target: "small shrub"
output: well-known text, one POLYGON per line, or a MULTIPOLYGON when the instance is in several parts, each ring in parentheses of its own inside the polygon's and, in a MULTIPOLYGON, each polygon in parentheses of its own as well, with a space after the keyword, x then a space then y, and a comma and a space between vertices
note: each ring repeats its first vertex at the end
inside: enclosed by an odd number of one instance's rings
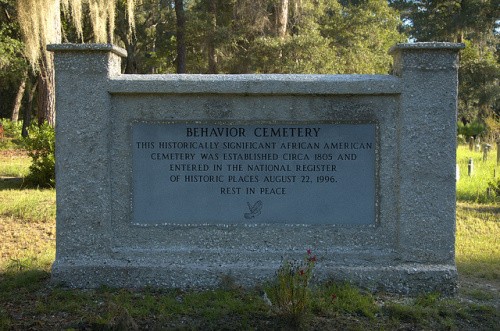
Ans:
POLYGON ((25 147, 28 152, 28 154, 32 159, 32 163, 30 167, 30 172, 26 179, 27 183, 41 187, 55 187, 55 158, 54 154, 55 150, 55 132, 53 128, 45 122, 42 126, 30 126, 29 135, 25 140, 25 147))
POLYGON ((0 149, 18 149, 22 147, 21 141, 22 121, 13 122, 8 119, 0 119, 0 124, 3 129, 3 137, 0 137, 0 149))
POLYGON ((3 128, 4 132, 4 137, 11 138, 17 138, 21 137, 22 126, 22 122, 20 121, 12 122, 11 120, 7 119, 0 119, 0 122, 3 128))

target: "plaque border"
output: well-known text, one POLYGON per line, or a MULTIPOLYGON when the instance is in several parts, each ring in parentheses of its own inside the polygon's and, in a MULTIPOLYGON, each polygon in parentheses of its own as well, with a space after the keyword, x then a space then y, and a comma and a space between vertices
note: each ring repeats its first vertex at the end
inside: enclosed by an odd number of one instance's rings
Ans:
POLYGON ((235 119, 221 120, 144 120, 131 119, 126 127, 129 143, 129 147, 131 151, 130 164, 131 171, 129 175, 130 189, 128 225, 132 227, 144 228, 159 227, 208 227, 212 226, 219 227, 264 227, 271 226, 300 227, 324 227, 347 228, 376 228, 380 226, 380 126, 377 120, 308 120, 302 121, 280 120, 271 121, 269 120, 239 120, 235 119), (166 125, 182 124, 234 126, 239 125, 243 126, 258 125, 312 125, 316 124, 325 125, 342 125, 373 124, 375 127, 375 146, 374 175, 375 179, 374 198, 374 221, 369 224, 333 224, 319 223, 315 224, 278 222, 276 223, 216 223, 212 222, 202 223, 155 223, 153 224, 133 222, 134 196, 133 156, 133 126, 137 124, 166 125))

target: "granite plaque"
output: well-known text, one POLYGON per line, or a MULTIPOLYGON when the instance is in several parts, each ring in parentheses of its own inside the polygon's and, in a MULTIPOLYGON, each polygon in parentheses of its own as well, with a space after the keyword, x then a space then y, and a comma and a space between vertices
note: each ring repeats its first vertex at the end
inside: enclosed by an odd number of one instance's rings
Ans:
POLYGON ((276 223, 309 224, 367 225, 375 223, 375 173, 376 125, 372 123, 366 124, 332 124, 226 125, 183 123, 157 124, 135 122, 132 126, 133 171, 133 224, 271 224, 276 223))

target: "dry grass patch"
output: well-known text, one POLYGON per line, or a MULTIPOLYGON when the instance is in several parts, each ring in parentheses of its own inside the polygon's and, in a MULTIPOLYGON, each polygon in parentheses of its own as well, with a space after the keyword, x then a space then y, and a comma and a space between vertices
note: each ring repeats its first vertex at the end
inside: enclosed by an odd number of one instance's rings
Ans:
POLYGON ((1 217, 0 220, 0 233, 2 233, 2 239, 0 242, 0 271, 4 267, 13 263, 22 263, 27 257, 42 256, 52 256, 52 260, 55 252, 55 222, 33 223, 29 223, 23 222, 18 219, 1 217))
POLYGON ((456 256, 457 266, 460 274, 478 278, 485 278, 500 284, 500 205, 468 204, 459 202, 457 205, 457 226, 456 249, 456 256))
POLYGON ((29 168, 31 160, 26 151, 18 149, 12 149, 10 150, 0 150, 0 177, 25 177, 29 172, 29 168))

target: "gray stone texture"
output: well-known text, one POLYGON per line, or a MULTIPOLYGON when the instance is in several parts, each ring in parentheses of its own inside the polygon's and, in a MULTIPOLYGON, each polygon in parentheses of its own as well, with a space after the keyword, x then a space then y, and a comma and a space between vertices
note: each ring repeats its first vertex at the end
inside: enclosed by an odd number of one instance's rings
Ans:
POLYGON ((51 45, 48 49, 55 52, 57 108, 56 144, 57 221, 57 252, 52 274, 53 281, 70 287, 89 288, 104 285, 120 287, 154 287, 207 288, 217 286, 222 276, 230 275, 239 285, 250 286, 271 279, 284 258, 301 259, 310 247, 318 257, 314 275, 317 282, 329 279, 347 280, 370 289, 413 294, 432 291, 454 294, 457 276, 454 259, 455 221, 455 139, 458 51, 464 45, 443 43, 397 44, 391 51, 395 58, 394 75, 120 75, 120 58, 126 52, 111 45, 51 45), (376 123, 378 132, 376 156, 376 225, 360 226, 310 225, 195 225, 134 226, 131 221, 132 164, 131 125, 137 122, 164 123, 173 121, 183 122, 266 123, 306 122, 359 123, 376 123))

